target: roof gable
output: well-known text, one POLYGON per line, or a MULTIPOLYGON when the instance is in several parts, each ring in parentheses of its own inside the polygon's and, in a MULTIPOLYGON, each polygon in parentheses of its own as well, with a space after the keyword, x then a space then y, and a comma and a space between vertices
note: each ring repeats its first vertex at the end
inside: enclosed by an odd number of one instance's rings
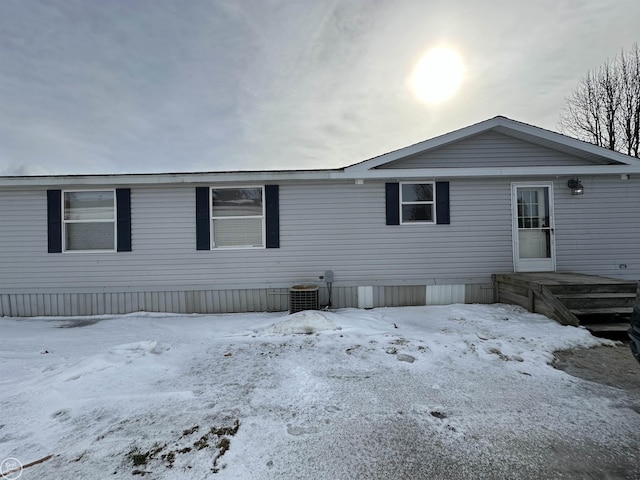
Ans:
MULTIPOLYGON (((640 160, 600 147, 553 132, 499 116, 471 126, 347 167, 344 173, 365 175, 376 170, 422 171, 422 175, 428 171, 435 175, 439 169, 446 170, 448 175, 454 174, 456 169, 463 169, 470 175, 496 174, 496 169, 508 170, 510 174, 527 174, 529 169, 543 167, 550 173, 564 173, 564 168, 574 173, 617 173, 621 169, 628 173, 640 171, 640 160)), ((381 172, 372 176, 380 176, 381 172)))
POLYGON ((439 147, 421 152, 380 165, 376 169, 392 169, 471 167, 499 167, 536 166, 540 167, 553 166, 579 166, 599 164, 610 164, 614 161, 607 159, 587 159, 504 134, 494 130, 489 130, 473 136, 439 147))

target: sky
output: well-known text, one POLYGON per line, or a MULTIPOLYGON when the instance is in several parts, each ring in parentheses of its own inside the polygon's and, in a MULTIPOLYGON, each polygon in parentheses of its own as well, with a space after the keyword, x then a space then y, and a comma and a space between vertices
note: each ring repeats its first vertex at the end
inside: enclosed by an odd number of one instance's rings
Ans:
MULTIPOLYGON (((0 317, 0 474, 7 466, 25 465, 21 479, 155 479, 159 480, 358 479, 608 479, 639 478, 640 406, 635 392, 576 378, 551 366, 556 350, 615 344, 592 336, 586 329, 566 326, 513 305, 457 305, 374 309, 209 315, 178 315, 140 312, 117 316, 16 318, 0 317)), ((628 358, 628 369, 636 366, 628 346, 621 346, 628 358)), ((17 480, 19 471, 4 477, 17 480)))
POLYGON ((640 1, 634 0, 483 0, 145 0, 1 0, 0 5, 0 175, 128 173, 339 168, 499 115, 556 131, 565 100, 583 75, 639 40, 640 1), (465 73, 459 89, 450 100, 436 105, 422 102, 410 88, 410 74, 423 53, 440 44, 456 48, 463 60, 465 73))

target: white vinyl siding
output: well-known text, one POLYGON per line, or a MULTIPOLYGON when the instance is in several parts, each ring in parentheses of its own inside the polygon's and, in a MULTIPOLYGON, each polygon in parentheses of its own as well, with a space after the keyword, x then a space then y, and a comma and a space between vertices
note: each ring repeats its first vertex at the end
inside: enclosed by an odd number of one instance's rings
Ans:
POLYGON ((63 208, 63 229, 64 251, 114 251, 116 238, 115 190, 83 190, 81 191, 64 191, 62 196, 63 208))
MULTIPOLYGON (((132 240, 137 247, 126 255, 114 255, 107 252, 87 252, 81 255, 52 255, 47 253, 47 189, 0 189, 0 266, 0 295, 25 295, 22 302, 32 302, 33 308, 57 297, 58 306, 74 299, 73 295, 91 295, 99 307, 117 294, 119 299, 151 297, 159 310, 176 308, 180 291, 226 292, 224 300, 213 293, 205 308, 230 311, 257 308, 247 290, 258 289, 274 306, 291 285, 316 281, 326 291, 318 276, 331 269, 335 275, 333 304, 343 306, 356 295, 357 286, 373 286, 374 307, 393 300, 390 293, 413 285, 420 301, 425 295, 425 285, 465 285, 490 283, 492 273, 513 272, 511 181, 541 182, 550 180, 544 176, 536 178, 451 179, 450 184, 451 224, 436 228, 429 224, 417 224, 409 229, 385 225, 385 181, 364 184, 316 182, 280 184, 280 249, 228 249, 221 256, 193 249, 196 234, 194 221, 195 189, 188 185, 131 187, 131 209, 132 240)), ((640 279, 640 177, 622 181, 619 176, 599 177, 581 177, 586 192, 582 196, 572 196, 566 184, 569 177, 554 179, 554 194, 557 270, 633 279, 640 279)), ((130 311, 150 305, 127 301, 124 308, 130 311)))
POLYGON ((297 283, 318 282, 318 276, 331 269, 335 274, 334 288, 345 286, 426 285, 445 279, 447 284, 489 281, 492 273, 512 270, 510 183, 506 180, 451 181, 451 225, 436 229, 430 224, 417 224, 409 229, 396 229, 385 224, 385 182, 361 185, 330 183, 281 184, 280 189, 280 249, 226 249, 223 255, 209 255, 193 248, 196 234, 194 220, 195 190, 190 185, 131 187, 131 215, 132 241, 137 247, 125 256, 101 252, 88 252, 82 255, 52 255, 47 253, 46 190, 23 192, 0 191, 0 201, 14 210, 0 214, 0 219, 7 227, 0 230, 0 259, 4 268, 0 280, 0 291, 97 291, 137 291, 185 289, 287 288, 297 283))
POLYGON ((212 248, 241 248, 264 247, 264 187, 212 187, 211 192, 211 214, 212 248))
POLYGON ((640 182, 640 178, 633 177, 629 180, 622 180, 618 175, 604 178, 592 177, 580 177, 584 187, 584 195, 571 195, 566 178, 556 184, 554 206, 557 271, 584 273, 633 280, 640 280, 640 182))

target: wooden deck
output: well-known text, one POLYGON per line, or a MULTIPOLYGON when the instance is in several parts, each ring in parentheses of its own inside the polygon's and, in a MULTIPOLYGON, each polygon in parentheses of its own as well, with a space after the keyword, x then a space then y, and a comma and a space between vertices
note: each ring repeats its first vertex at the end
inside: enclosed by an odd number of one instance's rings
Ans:
POLYGON ((578 326, 582 325, 594 332, 621 332, 629 329, 629 320, 634 305, 640 298, 640 282, 574 273, 563 273, 546 272, 542 273, 493 274, 494 302, 520 305, 532 312, 539 313, 566 325, 578 326))

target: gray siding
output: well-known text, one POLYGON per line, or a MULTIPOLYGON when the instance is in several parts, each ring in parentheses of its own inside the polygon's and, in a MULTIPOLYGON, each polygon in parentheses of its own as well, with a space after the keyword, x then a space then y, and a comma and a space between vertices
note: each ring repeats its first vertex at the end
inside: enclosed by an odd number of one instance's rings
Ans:
POLYGON ((27 193, 1 192, 2 203, 11 206, 3 210, 0 243, 3 274, 0 280, 0 291, 75 291, 79 288, 95 293, 117 290, 137 291, 255 288, 284 288, 296 283, 314 281, 327 270, 334 270, 336 286, 429 284, 445 280, 449 283, 462 283, 470 279, 487 278, 496 268, 505 269, 511 265, 509 182, 504 181, 455 181, 451 188, 451 225, 420 225, 386 226, 385 221, 384 183, 280 185, 280 248, 199 251, 195 249, 194 191, 193 187, 132 188, 132 252, 47 254, 46 215, 46 194, 44 190, 27 193))
MULTIPOLYGON (((367 181, 364 185, 316 183, 280 185, 280 249, 262 249, 197 251, 195 244, 195 188, 190 186, 131 187, 133 252, 47 254, 46 190, 25 191, 5 190, 0 192, 0 290, 0 315, 84 315, 135 311, 218 312, 288 309, 287 288, 296 283, 317 282, 326 269, 334 271, 333 307, 357 307, 357 286, 373 286, 374 306, 425 304, 425 285, 467 285, 465 301, 492 301, 487 287, 492 273, 513 271, 510 182, 523 179, 451 179, 450 183, 451 225, 385 225, 384 182, 367 181)), ((640 277, 640 180, 621 181, 618 177, 580 178, 585 186, 585 195, 571 197, 565 179, 555 179, 556 241, 558 271, 572 271, 633 279, 640 277)), ((321 288, 321 305, 328 302, 325 287, 321 288)))
POLYGON ((640 179, 622 180, 617 176, 606 177, 580 178, 585 187, 585 193, 580 196, 569 196, 566 186, 558 188, 556 194, 556 247, 558 251, 557 271, 569 271, 620 278, 630 280, 640 280, 640 179))
POLYGON ((443 147, 388 163, 378 168, 382 169, 395 168, 405 169, 418 168, 439 168, 456 167, 471 168, 494 167, 535 166, 565 166, 588 165, 593 164, 586 160, 553 150, 493 131, 489 131, 443 147))

